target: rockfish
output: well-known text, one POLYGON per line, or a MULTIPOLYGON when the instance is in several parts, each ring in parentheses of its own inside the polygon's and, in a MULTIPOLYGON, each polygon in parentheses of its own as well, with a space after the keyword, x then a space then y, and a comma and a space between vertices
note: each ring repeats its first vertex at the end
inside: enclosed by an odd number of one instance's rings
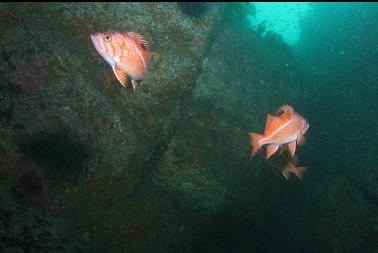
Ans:
POLYGON ((262 146, 267 145, 266 154, 266 159, 269 159, 278 149, 281 145, 288 144, 288 148, 292 157, 295 153, 296 145, 299 144, 299 145, 303 144, 305 139, 304 135, 309 128, 309 123, 302 116, 295 112, 291 106, 287 105, 282 105, 277 111, 276 117, 267 113, 267 118, 266 123, 265 130, 263 134, 249 133, 251 141, 252 147, 252 151, 251 156, 253 156, 259 151, 262 146))
POLYGON ((150 63, 151 55, 149 44, 143 36, 134 32, 109 32, 107 33, 99 33, 91 34, 90 36, 94 46, 97 51, 101 56, 111 67, 116 77, 123 86, 126 86, 127 80, 127 76, 131 77, 131 81, 134 91, 138 86, 140 81, 143 80, 147 72, 147 65, 150 63))

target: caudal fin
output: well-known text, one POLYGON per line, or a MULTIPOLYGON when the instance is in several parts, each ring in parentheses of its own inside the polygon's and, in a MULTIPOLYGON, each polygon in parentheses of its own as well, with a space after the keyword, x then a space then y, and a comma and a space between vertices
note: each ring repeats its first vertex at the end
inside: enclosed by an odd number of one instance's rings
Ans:
POLYGON ((260 142, 261 138, 262 140, 263 135, 254 133, 249 133, 252 146, 252 148, 251 157, 252 157, 258 152, 262 145, 260 142))
POLYGON ((296 173, 295 171, 294 174, 302 181, 304 181, 304 173, 306 172, 307 168, 308 167, 297 167, 296 173))
POLYGON ((292 173, 294 174, 302 181, 304 181, 304 173, 306 172, 307 168, 308 167, 295 167, 295 169, 294 169, 291 167, 286 167, 282 172, 282 173, 286 180, 288 180, 291 172, 292 173))

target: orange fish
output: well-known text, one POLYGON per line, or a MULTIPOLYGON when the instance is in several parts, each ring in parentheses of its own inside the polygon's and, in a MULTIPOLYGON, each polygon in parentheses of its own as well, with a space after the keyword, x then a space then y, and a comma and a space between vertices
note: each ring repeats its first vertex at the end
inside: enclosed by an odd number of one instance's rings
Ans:
POLYGON ((282 175, 284 176, 286 180, 289 180, 290 173, 292 173, 296 175, 301 181, 304 181, 304 173, 306 172, 307 168, 308 167, 297 167, 297 159, 296 154, 292 157, 285 152, 280 151, 278 155, 273 156, 269 161, 268 163, 275 168, 279 170, 281 170, 282 175))
POLYGON ((143 80, 147 72, 147 65, 150 63, 151 55, 149 44, 143 36, 134 32, 109 32, 107 33, 99 33, 91 34, 90 36, 94 46, 97 51, 106 62, 111 66, 116 77, 123 86, 126 86, 128 75, 131 79, 131 81, 134 91, 138 86, 140 81, 143 80))
POLYGON ((296 145, 299 144, 299 145, 303 144, 305 139, 304 135, 307 131, 309 127, 308 123, 302 116, 295 112, 291 106, 287 105, 282 105, 277 111, 277 115, 273 116, 269 114, 267 114, 266 126, 263 134, 249 133, 252 145, 252 150, 251 157, 255 155, 259 151, 262 146, 267 145, 266 159, 269 159, 278 149, 281 145, 288 144, 288 148, 292 157, 295 153, 296 145))

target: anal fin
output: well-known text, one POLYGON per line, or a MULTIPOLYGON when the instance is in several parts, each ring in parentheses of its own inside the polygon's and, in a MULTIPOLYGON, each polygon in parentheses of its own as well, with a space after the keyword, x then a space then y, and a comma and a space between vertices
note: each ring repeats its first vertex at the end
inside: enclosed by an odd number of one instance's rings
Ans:
POLYGON ((139 85, 140 81, 132 80, 131 80, 134 91, 136 90, 136 89, 139 85))
POLYGON ((277 151, 279 147, 278 145, 271 144, 267 146, 266 153, 266 159, 268 159, 277 151))

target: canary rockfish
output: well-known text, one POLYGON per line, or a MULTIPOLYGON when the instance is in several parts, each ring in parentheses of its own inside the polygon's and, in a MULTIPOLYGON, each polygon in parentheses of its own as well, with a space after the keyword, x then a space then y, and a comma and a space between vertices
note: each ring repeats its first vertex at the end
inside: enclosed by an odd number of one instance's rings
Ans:
POLYGON ((305 139, 304 135, 309 128, 309 122, 300 115, 289 105, 282 105, 277 111, 276 117, 267 113, 267 118, 266 123, 265 130, 263 134, 249 133, 251 141, 252 147, 252 151, 251 156, 253 156, 259 151, 262 146, 267 145, 266 154, 266 159, 269 159, 278 149, 282 145, 287 145, 292 157, 294 155, 297 144, 302 145, 305 139))
POLYGON ((97 51, 101 56, 111 67, 116 77, 123 86, 126 86, 128 75, 131 79, 131 81, 134 91, 138 86, 140 81, 143 80, 147 73, 147 65, 149 64, 151 57, 151 53, 149 44, 145 38, 141 34, 134 32, 108 32, 106 33, 99 33, 91 34, 90 36, 94 46, 97 51))

